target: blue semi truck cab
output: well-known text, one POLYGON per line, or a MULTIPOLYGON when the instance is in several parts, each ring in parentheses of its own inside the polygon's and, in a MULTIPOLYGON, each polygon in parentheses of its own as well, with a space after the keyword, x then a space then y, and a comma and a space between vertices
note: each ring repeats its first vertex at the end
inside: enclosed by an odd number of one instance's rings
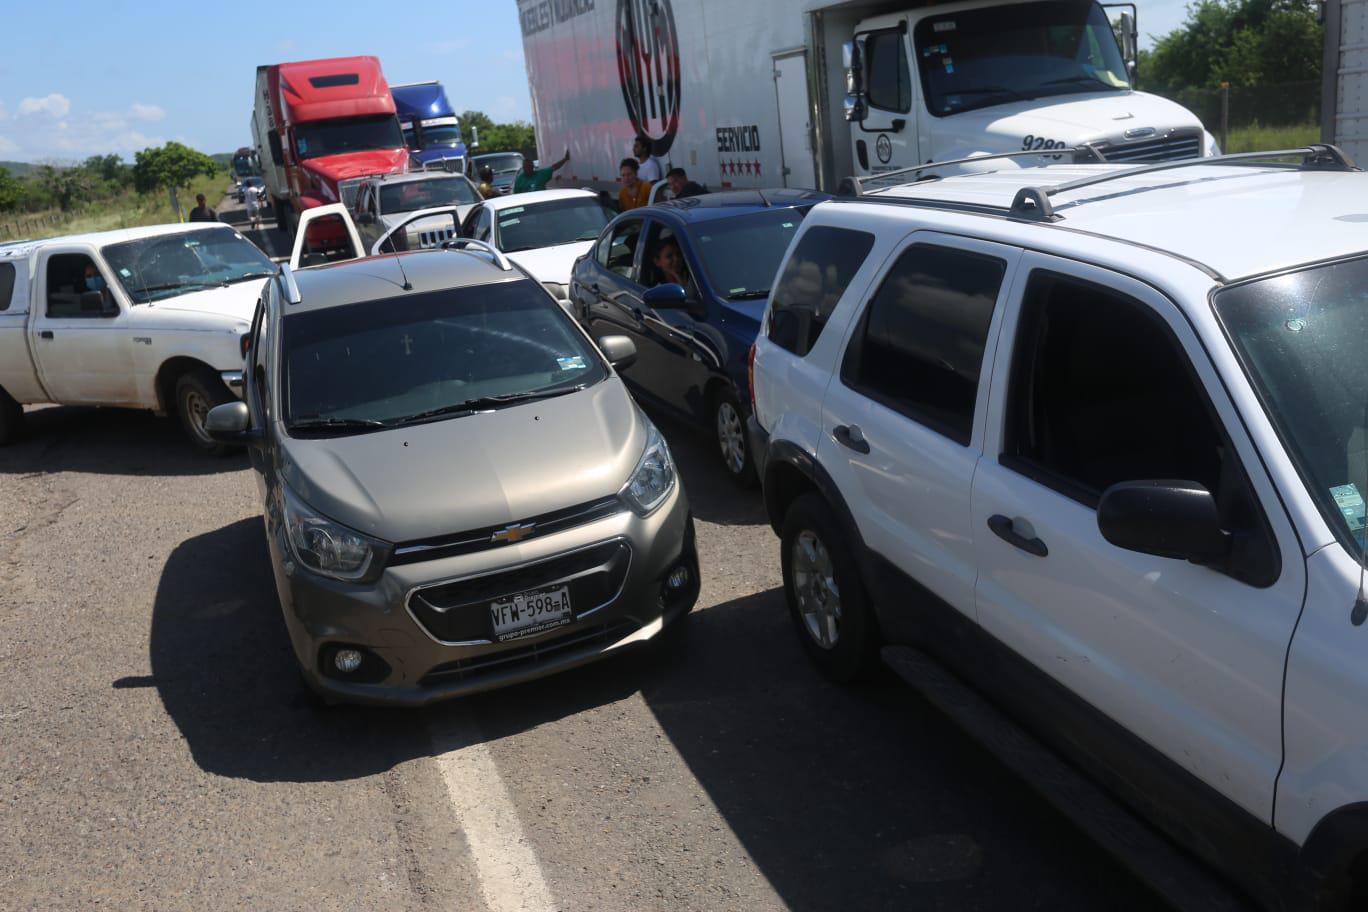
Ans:
POLYGON ((448 170, 463 171, 466 163, 467 149, 458 119, 442 85, 435 81, 390 86, 402 130, 412 158, 424 166, 443 161, 448 170))

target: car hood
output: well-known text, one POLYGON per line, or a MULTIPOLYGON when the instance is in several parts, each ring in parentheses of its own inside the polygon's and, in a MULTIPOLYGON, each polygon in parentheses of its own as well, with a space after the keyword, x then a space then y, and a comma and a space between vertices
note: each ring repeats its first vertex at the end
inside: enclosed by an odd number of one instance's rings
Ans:
POLYGON ((400 172, 404 170, 409 156, 408 150, 404 148, 362 151, 308 159, 302 161, 302 167, 329 179, 334 183, 356 177, 400 172))
POLYGON ((974 154, 989 148, 1021 148, 1027 137, 1038 138, 1068 146, 1103 140, 1124 141, 1126 131, 1150 128, 1160 135, 1174 128, 1201 129, 1201 124, 1192 113, 1174 102, 1141 92, 1114 93, 1059 96, 1058 100, 1034 99, 1002 104, 940 118, 935 159, 942 160, 974 154))
POLYGON ((582 241, 542 248, 507 253, 508 258, 524 268, 539 282, 569 283, 575 261, 593 247, 595 241, 582 241))
POLYGON ((156 301, 146 306, 149 312, 156 314, 187 313, 230 318, 246 323, 251 323, 264 284, 268 279, 262 278, 242 281, 223 287, 210 288, 156 301))
POLYGON ((311 507, 330 518, 387 542, 407 542, 514 522, 616 494, 626 482, 645 446, 645 427, 620 380, 614 376, 578 393, 474 415, 374 433, 335 438, 305 439, 283 438, 281 470, 285 482, 311 507))

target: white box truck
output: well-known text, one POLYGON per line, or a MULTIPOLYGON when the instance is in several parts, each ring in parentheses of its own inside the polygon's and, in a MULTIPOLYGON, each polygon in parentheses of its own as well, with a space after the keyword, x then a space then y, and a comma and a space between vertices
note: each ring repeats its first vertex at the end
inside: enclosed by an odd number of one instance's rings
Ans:
POLYGON ((1135 5, 1114 12, 1123 26, 1114 31, 1107 9, 1092 0, 969 0, 939 4, 827 0, 518 0, 539 150, 571 150, 570 164, 556 175, 564 186, 611 185, 636 133, 648 135, 662 164, 679 166, 712 189, 787 186, 835 190, 841 179, 978 154, 1091 145, 1112 161, 1157 161, 1216 153, 1215 141, 1191 112, 1172 102, 1134 90, 1135 5))
POLYGON ((1368 158, 1368 0, 1325 0, 1323 11, 1325 29, 1322 84, 1321 121, 1322 141, 1335 144, 1352 159, 1361 162, 1368 158))

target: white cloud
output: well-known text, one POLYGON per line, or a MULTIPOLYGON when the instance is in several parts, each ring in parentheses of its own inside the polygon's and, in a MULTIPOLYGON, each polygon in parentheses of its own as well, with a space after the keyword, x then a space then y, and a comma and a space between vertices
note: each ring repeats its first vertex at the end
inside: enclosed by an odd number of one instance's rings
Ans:
POLYGON ((58 93, 52 93, 43 97, 25 97, 20 101, 17 111, 18 115, 29 115, 39 113, 45 113, 58 118, 65 116, 69 111, 71 106, 70 101, 64 96, 58 93))
POLYGON ((129 108, 130 116, 136 120, 145 121, 158 121, 164 119, 166 115, 165 111, 160 107, 154 104, 147 104, 135 102, 129 108))
POLYGON ((0 103, 0 121, 4 121, 8 119, 9 116, 8 111, 3 103, 0 103))

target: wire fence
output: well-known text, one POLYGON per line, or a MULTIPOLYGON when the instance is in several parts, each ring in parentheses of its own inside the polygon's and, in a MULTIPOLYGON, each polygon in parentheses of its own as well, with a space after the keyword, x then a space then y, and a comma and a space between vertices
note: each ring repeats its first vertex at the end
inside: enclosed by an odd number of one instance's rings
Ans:
POLYGON ((1227 89, 1192 88, 1159 93, 1192 111, 1212 134, 1219 136, 1223 121, 1222 110, 1225 105, 1224 125, 1231 130, 1253 127, 1289 127, 1320 124, 1321 82, 1313 80, 1251 87, 1231 87, 1227 89))
POLYGON ((20 215, 12 219, 0 221, 0 241, 30 238, 43 234, 45 230, 65 223, 80 215, 83 210, 73 210, 68 212, 54 211, 20 215))

